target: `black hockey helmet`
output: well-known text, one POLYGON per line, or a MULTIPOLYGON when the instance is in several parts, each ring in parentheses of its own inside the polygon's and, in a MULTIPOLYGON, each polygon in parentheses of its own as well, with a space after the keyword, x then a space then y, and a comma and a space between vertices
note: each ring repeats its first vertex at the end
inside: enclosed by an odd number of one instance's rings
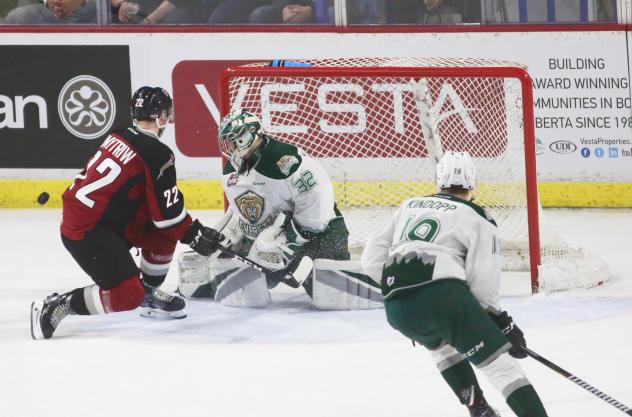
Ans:
POLYGON ((137 90, 133 95, 130 106, 131 114, 132 118, 136 120, 145 120, 158 119, 165 111, 170 120, 172 117, 173 102, 168 92, 162 88, 156 87, 143 86, 137 90))

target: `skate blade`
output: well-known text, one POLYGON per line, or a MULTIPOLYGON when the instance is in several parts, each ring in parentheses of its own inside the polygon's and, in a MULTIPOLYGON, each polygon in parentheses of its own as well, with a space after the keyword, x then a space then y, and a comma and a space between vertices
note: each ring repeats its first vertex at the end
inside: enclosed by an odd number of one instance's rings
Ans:
POLYGON ((40 323, 40 319, 43 309, 44 303, 39 301, 34 301, 31 305, 31 335, 34 340, 44 339, 44 336, 41 330, 40 323))
POLYGON ((183 310, 171 312, 162 311, 162 310, 153 309, 146 307, 140 307, 140 316, 147 318, 155 319, 160 320, 164 320, 183 319, 187 317, 186 313, 183 310))

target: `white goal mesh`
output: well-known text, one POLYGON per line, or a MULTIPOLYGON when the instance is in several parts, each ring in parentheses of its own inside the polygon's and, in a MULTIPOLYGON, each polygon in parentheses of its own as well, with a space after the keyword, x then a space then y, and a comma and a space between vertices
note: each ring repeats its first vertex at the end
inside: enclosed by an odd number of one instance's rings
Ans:
MULTIPOLYGON (((245 108, 261 116, 264 131, 286 142, 295 144, 322 163, 334 182, 337 203, 350 229, 350 248, 357 257, 368 236, 387 219, 405 198, 437 192, 433 181, 435 164, 422 128, 423 119, 415 82, 422 80, 428 91, 425 102, 443 150, 469 151, 475 159, 478 172, 478 185, 475 191, 475 201, 486 208, 498 222, 505 270, 526 271, 539 262, 538 256, 530 258, 529 222, 537 228, 539 209, 535 179, 535 150, 530 79, 522 67, 512 62, 479 59, 356 58, 302 61, 312 65, 307 68, 271 68, 262 63, 238 67, 225 72, 223 112, 236 107, 245 108)), ((593 274, 581 274, 593 267, 585 254, 572 250, 544 223, 540 229, 533 228, 531 245, 541 256, 539 287, 549 290, 588 286, 596 282, 593 274)), ((538 284, 537 274, 533 274, 534 284, 538 284)))

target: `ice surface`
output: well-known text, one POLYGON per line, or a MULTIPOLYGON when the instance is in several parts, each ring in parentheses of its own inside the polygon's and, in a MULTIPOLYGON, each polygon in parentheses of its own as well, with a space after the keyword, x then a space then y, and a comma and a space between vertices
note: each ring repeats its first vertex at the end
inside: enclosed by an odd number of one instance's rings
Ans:
MULTIPOLYGON (((176 321, 155 321, 142 318, 135 312, 95 317, 67 317, 50 341, 34 341, 30 338, 28 320, 30 302, 55 291, 66 291, 91 283, 61 245, 58 230, 60 210, 0 210, 1 253, 0 258, 0 417, 133 417, 137 416, 290 417, 467 417, 467 413, 441 379, 427 352, 407 341, 387 325, 383 310, 344 312, 320 312, 311 307, 307 297, 298 290, 278 288, 273 291, 273 303, 265 309, 236 309, 202 301, 188 301, 188 319, 176 321)), ((581 246, 603 257, 620 278, 596 289, 503 298, 503 304, 523 330, 532 349, 625 404, 632 406, 632 363, 628 357, 632 343, 632 210, 569 210, 546 210, 547 217, 569 243, 581 246)), ((553 417, 605 417, 625 414, 531 359, 520 361, 553 417)), ((504 417, 513 415, 500 396, 480 377, 487 397, 504 417)), ((192 213, 208 225, 219 217, 219 212, 201 211, 192 213)), ((164 286, 168 291, 176 288, 176 272, 174 267, 164 286)))

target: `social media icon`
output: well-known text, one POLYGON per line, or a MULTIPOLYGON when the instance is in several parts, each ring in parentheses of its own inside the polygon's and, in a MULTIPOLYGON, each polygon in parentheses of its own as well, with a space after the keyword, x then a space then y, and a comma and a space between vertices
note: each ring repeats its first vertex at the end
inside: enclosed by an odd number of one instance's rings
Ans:
POLYGON ((590 149, 589 149, 585 147, 581 149, 581 153, 582 157, 587 158, 591 155, 590 149))
POLYGON ((598 158, 602 158, 604 155, 604 149, 599 147, 595 149, 595 156, 598 158))
POLYGON ((612 158, 618 158, 619 156, 619 150, 618 148, 610 147, 609 150, 609 157, 612 158))

